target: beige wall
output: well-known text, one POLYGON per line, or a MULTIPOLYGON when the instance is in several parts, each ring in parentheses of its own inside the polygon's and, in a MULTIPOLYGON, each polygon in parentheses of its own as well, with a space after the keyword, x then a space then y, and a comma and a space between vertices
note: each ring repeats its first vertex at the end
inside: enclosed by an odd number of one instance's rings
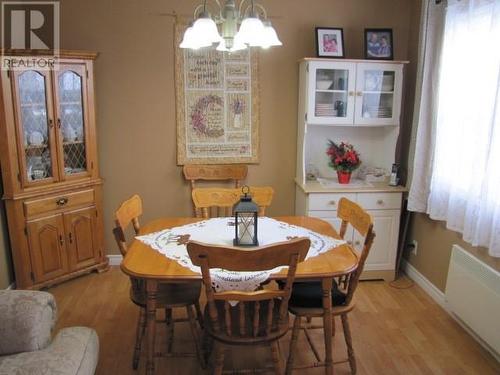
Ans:
POLYGON ((413 214, 408 238, 417 240, 418 244, 417 255, 411 254, 407 254, 410 263, 441 291, 445 290, 451 252, 453 244, 459 245, 487 264, 500 271, 500 259, 488 256, 486 248, 478 247, 474 247, 462 240, 461 234, 447 229, 444 222, 432 220, 426 214, 413 214))
MULTIPOLYGON (((97 114, 101 171, 105 181, 105 218, 106 246, 108 253, 117 253, 110 232, 113 211, 123 199, 136 192, 143 195, 146 213, 144 220, 167 215, 190 215, 189 191, 175 162, 175 121, 173 19, 165 14, 175 12, 189 17, 197 1, 192 0, 62 0, 62 48, 95 50, 101 53, 96 63, 97 91, 97 114)), ((261 53, 261 164, 250 167, 249 182, 253 184, 272 185, 278 194, 269 213, 273 215, 293 214, 294 208, 294 172, 296 144, 296 122, 298 71, 297 58, 315 55, 314 26, 343 26, 347 58, 363 58, 363 28, 368 27, 390 27, 394 29, 395 59, 407 59, 411 61, 406 70, 404 112, 399 156, 402 166, 407 166, 415 82, 421 0, 262 0, 285 46, 261 53)), ((419 241, 418 256, 409 256, 409 262, 440 289, 444 290, 452 243, 458 243, 467 248, 472 248, 461 241, 459 234, 446 230, 443 223, 432 221, 425 215, 413 215, 408 238, 419 241)), ((0 289, 6 287, 11 280, 5 228, 5 217, 0 213, 0 289)))
MULTIPOLYGON (((143 196, 145 208, 145 220, 168 215, 190 215, 189 188, 181 176, 181 169, 176 165, 174 73, 173 18, 164 14, 175 12, 189 17, 197 2, 182 0, 119 1, 103 0, 64 0, 61 5, 62 17, 62 44, 63 48, 98 50, 101 54, 96 63, 98 140, 102 175, 105 179, 104 196, 106 246, 108 253, 117 253, 111 234, 112 213, 120 201, 137 192, 143 196)), ((261 103, 261 164, 250 167, 248 180, 251 184, 272 185, 277 193, 270 211, 271 215, 293 214, 294 210, 294 172, 295 168, 298 68, 297 59, 315 55, 314 26, 336 26, 344 28, 347 57, 359 58, 363 57, 363 28, 368 27, 390 27, 394 29, 395 59, 406 59, 411 6, 414 1, 390 0, 316 0, 312 1, 292 0, 263 0, 264 3, 285 46, 263 52, 260 59, 261 103)))
MULTIPOLYGON (((190 17, 197 1, 193 0, 61 0, 62 28, 62 48, 95 50, 101 53, 96 65, 98 143, 99 147, 101 172, 105 180, 104 197, 106 246, 107 253, 117 253, 111 234, 112 214, 120 201, 138 192, 144 199, 146 221, 156 217, 190 215, 189 188, 181 176, 181 169, 176 166, 173 21, 168 12, 190 17)), ((269 213, 273 215, 294 214, 294 175, 295 167, 297 114, 298 58, 315 55, 314 26, 343 27, 347 58, 363 58, 363 28, 368 27, 393 27, 396 59, 407 59, 414 56, 414 35, 409 34, 418 0, 262 0, 270 15, 284 46, 261 53, 260 62, 261 128, 260 133, 261 163, 250 167, 248 183, 273 186, 277 194, 269 213)), ((406 134, 410 117, 405 116, 402 133, 406 134)), ((407 87, 413 87, 414 73, 407 80, 407 87)), ((0 242, 0 260, 2 255, 0 242)))

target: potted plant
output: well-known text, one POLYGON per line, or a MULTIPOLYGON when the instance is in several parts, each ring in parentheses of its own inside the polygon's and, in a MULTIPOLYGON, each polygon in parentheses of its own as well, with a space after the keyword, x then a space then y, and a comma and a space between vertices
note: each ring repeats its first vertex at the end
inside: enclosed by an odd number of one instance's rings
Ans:
POLYGON ((351 173, 361 165, 361 161, 357 152, 351 144, 344 142, 337 144, 329 139, 328 147, 326 152, 330 160, 329 165, 331 167, 337 171, 338 181, 342 184, 348 184, 350 181, 351 173))

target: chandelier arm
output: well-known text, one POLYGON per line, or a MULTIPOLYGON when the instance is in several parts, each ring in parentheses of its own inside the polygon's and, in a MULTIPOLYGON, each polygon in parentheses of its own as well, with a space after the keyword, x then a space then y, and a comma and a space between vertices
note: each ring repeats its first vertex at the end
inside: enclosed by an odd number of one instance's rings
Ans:
MULTIPOLYGON (((219 0, 212 0, 216 2, 219 9, 219 21, 224 19, 223 18, 222 12, 223 8, 219 0)), ((217 22, 217 19, 216 20, 217 22)))
MULTIPOLYGON (((203 3, 201 3, 196 7, 194 11, 193 18, 196 20, 198 17, 200 13, 199 13, 202 8, 204 14, 205 11, 206 13, 207 5, 207 0, 204 0, 203 3)), ((221 16, 222 9, 221 4, 219 0, 213 0, 217 5, 219 9, 219 15, 221 16)))
POLYGON ((267 20, 267 12, 266 10, 261 4, 257 3, 256 2, 255 7, 259 8, 262 12, 264 17, 264 20, 267 20))
POLYGON ((193 18, 195 21, 198 17, 199 12, 204 6, 204 4, 199 4, 195 9, 193 13, 193 18))
MULTIPOLYGON (((240 3, 239 7, 238 8, 238 12, 241 18, 245 17, 244 16, 243 12, 242 14, 243 5, 248 1, 252 1, 253 3, 253 0, 242 0, 240 3)), ((248 9, 248 6, 245 11, 245 14, 248 9)))
MULTIPOLYGON (((258 3, 252 4, 254 3, 250 4, 245 8, 245 9, 243 13, 240 12, 240 18, 243 19, 247 16, 249 10, 251 9, 253 14, 254 11, 256 7, 257 8, 261 11, 264 20, 267 20, 267 13, 266 9, 260 4, 258 3)), ((245 0, 242 2, 243 3, 245 0)))

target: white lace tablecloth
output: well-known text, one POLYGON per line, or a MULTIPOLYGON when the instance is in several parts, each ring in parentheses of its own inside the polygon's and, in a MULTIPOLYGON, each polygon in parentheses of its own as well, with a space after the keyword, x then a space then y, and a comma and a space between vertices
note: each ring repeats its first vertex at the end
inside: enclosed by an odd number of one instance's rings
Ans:
MULTIPOLYGON (((200 267, 193 265, 187 251, 186 244, 188 240, 193 240, 214 245, 233 246, 234 230, 234 218, 216 218, 198 222, 136 237, 139 240, 150 246, 162 254, 194 272, 201 273, 200 267)), ((345 243, 345 241, 332 238, 301 227, 296 226, 267 217, 258 217, 258 237, 260 246, 267 245, 288 240, 294 237, 308 237, 312 243, 306 259, 319 255, 333 248, 345 243)), ((218 291, 238 290, 243 291, 252 291, 259 287, 273 273, 280 271, 284 266, 275 269, 257 272, 237 272, 220 269, 211 269, 211 276, 214 288, 218 291)), ((246 248, 249 252, 252 248, 246 248)))

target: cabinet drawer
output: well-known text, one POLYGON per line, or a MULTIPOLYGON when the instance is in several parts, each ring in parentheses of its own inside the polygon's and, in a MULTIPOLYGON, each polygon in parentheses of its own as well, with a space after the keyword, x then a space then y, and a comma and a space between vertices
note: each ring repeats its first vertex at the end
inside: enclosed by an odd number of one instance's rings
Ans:
POLYGON ((356 193, 313 193, 309 195, 309 210, 332 210, 336 211, 340 198, 344 197, 352 201, 356 201, 356 193))
POLYGON ((367 210, 386 209, 401 209, 401 205, 402 197, 401 193, 358 193, 357 202, 360 206, 367 210))
POLYGON ((24 202, 25 215, 28 217, 47 212, 62 209, 80 206, 94 203, 95 199, 94 194, 94 190, 88 190, 57 195, 50 197, 33 200, 24 202))

